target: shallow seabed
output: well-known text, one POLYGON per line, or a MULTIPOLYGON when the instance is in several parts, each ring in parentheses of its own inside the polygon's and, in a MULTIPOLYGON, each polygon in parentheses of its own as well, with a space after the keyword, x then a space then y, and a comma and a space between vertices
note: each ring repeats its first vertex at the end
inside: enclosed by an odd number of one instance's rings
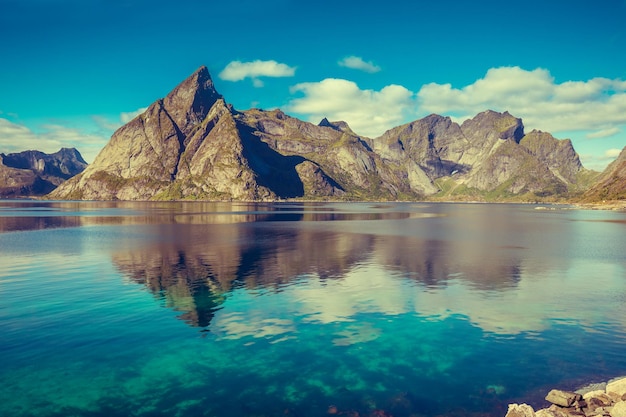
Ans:
POLYGON ((396 417, 449 415, 504 416, 509 402, 528 402, 536 408, 544 405, 543 398, 550 388, 571 389, 626 373, 626 213, 584 210, 537 210, 531 205, 459 204, 284 203, 280 204, 73 202, 0 201, 0 416, 322 416, 330 412, 367 416, 381 410, 396 417))

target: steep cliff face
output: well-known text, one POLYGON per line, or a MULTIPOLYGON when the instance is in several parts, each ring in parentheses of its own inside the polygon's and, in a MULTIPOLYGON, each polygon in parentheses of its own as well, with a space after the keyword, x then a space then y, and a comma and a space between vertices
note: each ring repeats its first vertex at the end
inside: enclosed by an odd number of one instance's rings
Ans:
POLYGON ((465 184, 469 187, 488 192, 492 192, 495 196, 507 197, 517 194, 526 194, 530 193, 538 197, 544 197, 567 193, 568 185, 554 176, 546 165, 516 142, 508 141, 499 145, 475 170, 465 184))
POLYGON ((431 115, 425 118, 391 129, 378 138, 370 141, 375 152, 388 161, 396 165, 398 173, 405 174, 412 191, 428 195, 438 192, 439 188, 434 185, 433 181, 441 177, 450 175, 454 173, 465 171, 469 168, 459 163, 464 151, 469 143, 458 125, 449 118, 436 115, 431 115))
POLYGON ((201 67, 162 99, 155 102, 142 114, 118 130, 94 161, 82 174, 65 183, 51 194, 51 198, 144 200, 153 199, 272 200, 285 198, 400 199, 418 199, 433 195, 443 198, 467 195, 483 200, 522 194, 537 197, 563 195, 573 185, 582 166, 569 141, 560 141, 547 134, 534 131, 525 136, 522 121, 506 112, 485 111, 459 125, 447 117, 433 115, 392 129, 375 139, 359 137, 345 122, 323 119, 317 126, 289 116, 278 110, 267 111, 255 109, 240 112, 233 109, 215 89, 207 68, 201 67))
POLYGON ((478 165, 495 152, 497 148, 505 143, 519 143, 524 134, 524 128, 521 119, 515 117, 506 112, 500 113, 489 110, 476 115, 474 118, 464 121, 461 126, 461 130, 469 142, 469 146, 465 147, 460 163, 470 166, 478 165))
POLYGON ((425 118, 397 127, 386 132, 380 137, 373 141, 374 149, 384 157, 390 160, 400 161, 413 160, 432 178, 448 175, 457 168, 457 163, 469 143, 461 130, 459 125, 451 121, 450 117, 444 117, 437 115, 430 115, 425 118))
MULTIPOLYGON (((464 175, 460 175, 460 180, 465 186, 504 197, 519 194, 533 194, 538 197, 566 193, 570 184, 576 181, 575 172, 568 174, 569 162, 562 161, 561 155, 554 155, 555 149, 567 148, 566 142, 572 147, 569 141, 558 141, 551 136, 539 135, 535 132, 525 136, 522 121, 506 112, 485 111, 463 123, 461 129, 470 143, 460 160, 466 166, 473 168, 464 175), (561 169, 569 175, 564 176, 559 174, 561 169), (552 172, 553 168, 559 177, 552 172)), ((572 156, 578 164, 576 172, 582 167, 575 152, 572 156)))
POLYGON ((244 147, 233 116, 233 111, 216 91, 206 67, 201 67, 163 99, 156 101, 143 113, 116 131, 109 142, 83 174, 52 193, 51 198, 90 199, 115 199, 132 200, 196 198, 201 199, 232 199, 251 200, 276 198, 272 192, 257 183, 243 151, 244 147))
POLYGON ((583 196, 582 200, 586 202, 596 202, 608 200, 626 200, 626 147, 624 147, 616 160, 612 162, 598 178, 595 183, 583 196))
POLYGON ((552 173, 564 182, 569 183, 575 182, 577 173, 583 168, 579 158, 572 145, 570 139, 558 140, 548 133, 534 130, 522 138, 520 144, 524 147, 542 163, 546 165, 552 173))
POLYGON ((40 196, 48 193, 56 188, 60 184, 83 171, 87 164, 77 150, 72 148, 63 148, 57 152, 50 154, 32 150, 8 154, 0 154, 0 197, 40 196))

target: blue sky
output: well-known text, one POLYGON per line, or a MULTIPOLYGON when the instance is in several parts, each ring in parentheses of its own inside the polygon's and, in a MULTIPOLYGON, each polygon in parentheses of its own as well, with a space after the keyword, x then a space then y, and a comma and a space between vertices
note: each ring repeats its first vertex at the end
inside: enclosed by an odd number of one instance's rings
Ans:
POLYGON ((0 153, 36 148, 50 153, 64 146, 76 146, 90 163, 114 130, 143 108, 162 97, 201 65, 207 65, 219 92, 240 111, 256 106, 265 109, 280 108, 292 115, 317 123, 322 117, 347 121, 357 133, 374 138, 390 128, 434 113, 448 115, 459 122, 486 109, 508 112, 523 119, 527 132, 533 129, 548 131, 560 139, 571 138, 586 168, 602 170, 626 144, 626 0, 428 1, 317 1, 267 0, 263 1, 61 0, 0 0, 0 153))

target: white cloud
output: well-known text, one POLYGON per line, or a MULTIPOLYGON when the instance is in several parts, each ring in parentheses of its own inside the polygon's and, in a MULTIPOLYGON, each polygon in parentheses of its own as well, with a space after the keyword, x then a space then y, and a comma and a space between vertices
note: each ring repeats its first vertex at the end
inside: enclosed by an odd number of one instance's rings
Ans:
POLYGON ((361 90, 354 82, 342 79, 327 78, 319 82, 300 83, 291 88, 291 93, 303 93, 304 97, 293 99, 286 107, 287 111, 304 115, 309 121, 316 123, 325 117, 336 121, 341 120, 347 122, 356 133, 371 137, 376 137, 382 134, 386 130, 404 122, 407 114, 414 111, 415 105, 412 92, 400 85, 388 85, 379 91, 371 90, 361 90))
POLYGON ((517 67, 491 68, 483 78, 457 89, 450 84, 425 84, 416 95, 401 85, 390 85, 379 91, 362 89, 353 82, 341 79, 328 79, 318 82, 302 83, 292 87, 292 93, 301 93, 303 97, 292 99, 284 109, 317 124, 324 117, 334 120, 345 120, 357 133, 376 138, 388 129, 432 113, 450 116, 459 123, 485 110, 508 111, 512 114, 523 119, 526 131, 537 129, 571 138, 586 167, 602 171, 608 162, 603 154, 605 149, 619 147, 626 124, 626 81, 598 77, 585 81, 571 81, 557 83, 548 70, 539 68, 530 71, 517 67), (598 142, 585 140, 603 138, 604 147, 599 147, 598 142))
POLYGON ((382 69, 371 61, 367 62, 360 57, 354 56, 348 56, 339 61, 338 64, 340 66, 363 71, 370 73, 374 73, 378 72, 382 69))
POLYGON ((120 127, 120 124, 118 120, 113 121, 106 117, 98 115, 93 115, 95 116, 91 116, 91 118, 96 125, 100 128, 107 131, 113 131, 120 127))
MULTIPOLYGON (((586 278, 583 270, 598 277, 602 282, 596 287, 598 296, 609 296, 615 287, 626 291, 626 286, 618 277, 625 272, 622 266, 590 262, 585 259, 572 260, 572 267, 562 270, 537 271, 534 276, 528 273, 523 273, 516 288, 499 293, 497 299, 478 291, 469 291, 466 282, 453 283, 434 292, 419 291, 415 293, 415 301, 416 311, 423 315, 445 317, 456 315, 466 316, 474 324, 481 327, 486 332, 511 335, 523 332, 539 332, 562 320, 570 320, 584 327, 593 328, 605 317, 617 317, 616 313, 612 312, 613 306, 600 306, 592 318, 584 311, 576 307, 588 294, 584 295, 580 290, 584 285, 580 282, 586 278), (563 298, 572 301, 566 305, 553 303, 555 291, 560 293, 563 298)), ((622 319, 614 323, 626 327, 626 320, 622 319)))
POLYGON ((252 78, 255 87, 261 87, 262 83, 257 77, 290 77, 294 76, 296 68, 273 60, 266 61, 256 60, 251 62, 231 61, 218 75, 222 80, 233 81, 240 81, 246 78, 252 78))
POLYGON ((120 115, 120 121, 124 124, 128 123, 129 122, 137 116, 147 110, 147 107, 143 107, 134 111, 128 112, 122 112, 120 115))
POLYGON ((622 151, 622 149, 612 148, 614 149, 609 149, 605 151, 605 155, 607 158, 611 158, 613 159, 618 157, 622 151))
POLYGON ((599 138, 603 138, 613 136, 621 132, 620 128, 615 127, 611 127, 613 128, 603 129, 595 132, 589 133, 585 136, 590 139, 599 138))
POLYGON ((584 282, 590 274, 598 277, 598 285, 591 291, 594 296, 607 298, 616 289, 622 293, 626 288, 623 278, 624 268, 620 265, 590 261, 586 259, 575 259, 569 264, 553 268, 532 270, 531 260, 523 261, 520 268, 521 274, 515 286, 499 292, 495 298, 491 291, 477 291, 474 282, 460 274, 458 279, 450 277, 446 284, 425 290, 423 286, 401 278, 378 262, 361 265, 346 272, 340 279, 323 281, 311 279, 264 299, 259 298, 257 309, 241 308, 244 304, 226 304, 216 315, 211 328, 219 337, 232 339, 245 337, 266 338, 283 337, 301 331, 301 326, 328 326, 325 333, 332 336, 335 345, 350 345, 374 340, 381 335, 376 328, 358 322, 358 316, 364 313, 391 316, 415 314, 433 321, 440 321, 453 316, 461 316, 488 333, 506 335, 543 331, 564 320, 577 323, 586 328, 592 328, 608 317, 623 317, 614 323, 626 327, 625 306, 615 313, 615 303, 599 304, 594 315, 578 307, 589 297, 589 293, 583 292, 579 288, 588 287, 584 282), (572 302, 554 304, 554 293, 560 293, 572 302), (339 323, 353 323, 348 326, 336 325, 339 323), (284 319, 298 316, 298 320, 284 319), (266 304, 272 308, 260 308, 266 304))
POLYGON ((616 133, 617 126, 626 124, 626 81, 597 78, 586 81, 570 81, 558 84, 547 70, 540 68, 530 71, 515 67, 490 68, 484 78, 461 88, 455 88, 448 84, 431 83, 423 86, 417 94, 420 111, 426 113, 432 112, 441 114, 456 115, 458 119, 467 118, 487 109, 502 111, 508 110, 514 115, 523 119, 526 128, 535 128, 551 132, 598 131, 595 137, 616 133))
POLYGON ((615 148, 611 148, 607 149, 597 149, 592 152, 588 151, 584 153, 579 154, 581 161, 586 168, 594 170, 600 172, 604 171, 608 165, 612 162, 620 155, 621 149, 615 148))
POLYGON ((35 132, 23 125, 16 123, 4 118, 0 118, 0 151, 5 153, 20 152, 26 150, 38 150, 47 153, 52 153, 57 151, 64 147, 72 147, 77 148, 87 162, 91 162, 104 145, 108 142, 108 137, 56 124, 41 125, 41 132, 35 132))

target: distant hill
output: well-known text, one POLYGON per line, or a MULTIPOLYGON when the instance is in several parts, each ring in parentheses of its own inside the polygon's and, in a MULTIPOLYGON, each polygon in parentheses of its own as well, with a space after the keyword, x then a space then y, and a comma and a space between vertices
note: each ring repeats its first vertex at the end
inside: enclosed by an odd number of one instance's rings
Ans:
POLYGON ((32 150, 8 154, 0 153, 0 198, 9 198, 29 196, 41 196, 47 194, 56 188, 61 183, 86 169, 87 164, 77 150, 73 148, 63 148, 57 152, 50 154, 32 150))
POLYGON ((598 202, 612 200, 626 200, 626 147, 624 147, 617 159, 610 164, 598 178, 595 183, 583 196, 582 200, 585 202, 598 202))
POLYGON ((259 109, 237 111, 216 91, 208 69, 201 67, 163 98, 150 105, 146 111, 116 131, 91 165, 82 173, 64 183, 50 194, 50 198, 69 199, 172 200, 179 199, 268 201, 280 199, 403 200, 433 199, 499 201, 561 201, 586 190, 596 173, 584 169, 570 140, 558 140, 548 133, 536 131, 525 134, 522 121, 506 112, 485 111, 459 125, 447 117, 434 115, 391 129, 376 139, 358 136, 345 122, 324 119, 317 125, 291 117, 279 110, 266 111, 259 109))

